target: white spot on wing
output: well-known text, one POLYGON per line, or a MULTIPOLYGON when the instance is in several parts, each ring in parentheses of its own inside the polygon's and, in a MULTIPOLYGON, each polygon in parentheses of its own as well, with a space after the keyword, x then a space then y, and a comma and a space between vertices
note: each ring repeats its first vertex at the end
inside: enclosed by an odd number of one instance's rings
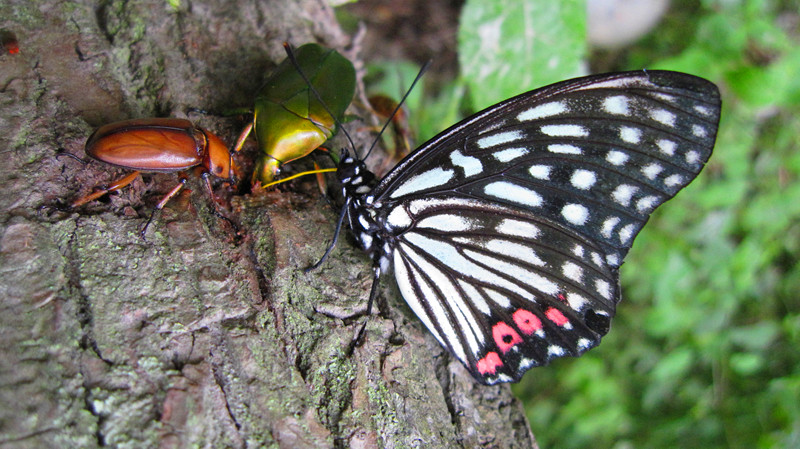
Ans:
POLYGON ((620 166, 624 164, 628 161, 629 157, 628 155, 620 151, 616 150, 611 150, 613 151, 609 151, 606 157, 606 160, 613 165, 620 166))
POLYGON ((632 185, 622 184, 617 187, 611 194, 613 200, 622 205, 627 207, 630 203, 632 197, 638 189, 637 187, 632 185))
POLYGON ((493 153, 494 158, 501 162, 509 162, 515 159, 525 155, 528 153, 528 149, 520 147, 515 147, 513 148, 509 148, 493 153))
POLYGON ((660 93, 653 93, 652 95, 657 98, 671 103, 675 102, 675 98, 674 96, 658 92, 660 93))
POLYGON ((706 137, 707 135, 707 130, 703 127, 696 124, 692 126, 692 132, 695 136, 700 137, 706 137))
POLYGON ((683 176, 682 176, 678 174, 674 174, 669 176, 664 179, 664 184, 669 187, 673 187, 682 183, 683 183, 683 176))
POLYGON ((543 165, 533 165, 529 170, 530 174, 535 178, 544 180, 548 180, 550 178, 551 166, 543 165))
POLYGON ((618 225, 621 220, 619 217, 610 217, 603 221, 601 230, 601 234, 605 239, 610 239, 614 228, 618 225))
POLYGON ((650 110, 650 117, 654 120, 665 125, 670 127, 674 127, 676 118, 674 114, 666 110, 660 109, 650 110))
POLYGON ((545 262, 541 260, 537 254, 528 246, 518 243, 506 240, 496 239, 492 239, 486 243, 485 248, 490 251, 510 257, 539 266, 544 266, 545 262))
POLYGON ((490 315, 491 311, 488 304, 485 299, 476 288, 472 285, 459 279, 458 284, 463 290, 466 294, 472 304, 477 307, 480 311, 486 315, 490 315))
POLYGON ((411 218, 406 211, 402 206, 398 206, 393 209, 387 216, 387 223, 391 228, 395 229, 402 228, 406 228, 411 225, 412 221, 411 218))
POLYGON ((417 192, 431 188, 443 185, 450 181, 454 176, 454 170, 447 170, 440 168, 435 168, 416 175, 406 181, 393 191, 390 196, 392 198, 397 198, 401 196, 417 192))
POLYGON ((583 269, 579 266, 573 263, 568 261, 562 265, 562 273, 565 277, 573 280, 577 282, 582 282, 583 274, 583 269))
POLYGON ((603 107, 605 111, 611 114, 625 115, 629 115, 628 98, 624 96, 619 95, 606 98, 603 102, 603 107))
POLYGON ((620 138, 624 141, 630 143, 637 144, 641 142, 642 131, 639 129, 626 126, 620 127, 620 138))
POLYGON ((696 111, 702 114, 707 116, 711 114, 711 110, 704 106, 700 105, 695 105, 694 108, 696 111))
POLYGON ((496 229, 497 232, 505 235, 521 237, 529 239, 534 239, 538 238, 540 231, 538 227, 530 223, 511 219, 503 219, 496 229))
POLYGON ((547 347, 548 357, 560 357, 564 355, 565 351, 563 347, 556 345, 551 345, 547 347))
POLYGON ((481 173, 483 170, 482 164, 478 158, 470 156, 465 156, 458 150, 450 153, 450 159, 455 166, 461 167, 464 171, 464 176, 469 177, 481 173))
POLYGON ((543 199, 537 192, 509 182, 501 181, 488 184, 484 187, 484 192, 488 195, 508 201, 532 207, 539 207, 543 204, 543 199))
POLYGON ((607 300, 611 299, 612 292, 610 284, 604 280, 598 279, 595 282, 595 287, 598 294, 607 300))
POLYGON ((571 124, 559 124, 557 125, 545 125, 541 127, 541 130, 544 134, 555 137, 583 137, 588 136, 588 130, 582 126, 571 124))
POLYGON ((519 131, 507 131, 499 133, 480 138, 477 142, 478 147, 483 148, 481 149, 489 148, 518 140, 522 138, 523 134, 519 131))
POLYGON ((437 214, 424 218, 417 223, 417 227, 438 230, 444 232, 458 232, 470 230, 473 228, 472 223, 466 219, 460 216, 451 214, 437 214))
POLYGON ((517 119, 520 121, 526 121, 537 120, 543 118, 548 117, 562 113, 567 110, 566 106, 561 102, 549 102, 526 110, 518 114, 517 119))
POLYGON ((656 144, 661 152, 662 153, 669 156, 673 156, 676 147, 676 143, 672 141, 664 139, 661 139, 656 142, 656 144))
POLYGON ((503 295, 496 291, 491 289, 485 289, 486 292, 490 299, 491 299, 497 304, 504 308, 510 308, 511 304, 508 298, 504 295, 503 295))
POLYGON ((537 364, 535 360, 528 358, 524 357, 520 360, 519 367, 519 372, 523 372, 535 366, 537 366, 537 364))
POLYGON ((472 199, 462 198, 454 198, 428 198, 416 199, 408 203, 408 209, 412 215, 416 215, 427 209, 437 207, 454 207, 459 208, 463 207, 478 206, 482 204, 482 203, 472 199))
POLYGON ((567 301, 572 309, 579 311, 588 303, 588 300, 583 296, 576 293, 568 293, 566 296, 567 301))
POLYGON ((548 151, 553 153, 570 154, 581 154, 581 149, 575 145, 563 144, 552 144, 548 145, 548 151))
POLYGON ((588 170, 582 169, 578 169, 574 171, 570 180, 571 184, 576 188, 583 190, 587 190, 595 184, 596 180, 596 176, 594 172, 588 170))
POLYGON ((635 224, 628 224, 622 228, 619 232, 619 236, 621 244, 626 244, 631 241, 634 236, 635 230, 635 224))
POLYGON ((687 163, 692 165, 697 164, 700 160, 700 155, 697 151, 691 150, 693 151, 688 151, 685 155, 685 159, 687 163))
POLYGON ((658 174, 662 172, 664 168, 660 164, 656 163, 651 163, 642 168, 642 172, 647 179, 654 180, 658 175, 658 174))
POLYGON ((562 208, 561 213, 564 218, 570 223, 577 225, 584 225, 588 219, 589 215, 588 209, 584 206, 579 204, 567 204, 562 208))
POLYGON ((573 254, 580 258, 584 258, 584 253, 585 251, 583 246, 577 244, 573 247, 572 252, 573 254))
POLYGON ((636 205, 637 211, 641 213, 645 213, 649 212, 658 205, 658 197, 650 195, 642 198, 637 201, 636 205))

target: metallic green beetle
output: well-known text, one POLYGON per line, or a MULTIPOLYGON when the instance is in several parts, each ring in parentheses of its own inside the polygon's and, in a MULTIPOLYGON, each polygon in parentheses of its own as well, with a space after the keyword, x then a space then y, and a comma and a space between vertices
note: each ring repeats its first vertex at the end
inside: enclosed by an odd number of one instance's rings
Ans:
POLYGON ((296 49, 294 53, 299 68, 308 80, 304 79, 290 59, 285 59, 265 82, 256 96, 253 122, 243 130, 237 142, 236 151, 240 149, 248 135, 254 129, 261 153, 256 163, 252 179, 253 184, 259 182, 263 185, 272 182, 283 164, 306 156, 332 136, 346 109, 354 97, 355 87, 355 70, 352 63, 336 51, 316 44, 306 44, 296 49), (310 89, 308 82, 314 87, 320 98, 310 89))

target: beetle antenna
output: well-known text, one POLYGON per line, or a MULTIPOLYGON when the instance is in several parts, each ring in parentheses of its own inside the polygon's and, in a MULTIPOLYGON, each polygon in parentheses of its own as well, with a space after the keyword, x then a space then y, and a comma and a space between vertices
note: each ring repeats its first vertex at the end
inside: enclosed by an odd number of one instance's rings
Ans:
POLYGON ((288 42, 284 42, 284 48, 290 61, 306 83, 317 100, 322 106, 324 109, 333 119, 337 127, 343 132, 350 144, 350 145, 354 152, 356 151, 356 147, 350 135, 330 109, 319 93, 315 88, 307 76, 304 72, 296 59, 293 48, 288 42))
POLYGON ((63 149, 61 149, 55 154, 55 158, 57 159, 61 157, 69 157, 85 165, 89 162, 75 155, 70 153, 63 149))
POLYGON ((381 137, 400 109, 413 89, 433 62, 429 59, 421 68, 411 85, 386 121, 364 157, 362 160, 366 160, 376 146, 381 137))

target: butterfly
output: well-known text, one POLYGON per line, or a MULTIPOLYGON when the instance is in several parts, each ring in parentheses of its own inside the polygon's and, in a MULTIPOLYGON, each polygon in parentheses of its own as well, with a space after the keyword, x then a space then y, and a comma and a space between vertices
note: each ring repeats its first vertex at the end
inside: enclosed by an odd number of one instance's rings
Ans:
POLYGON ((337 173, 345 200, 332 242, 320 264, 331 251, 346 219, 361 248, 373 258, 375 278, 370 296, 371 306, 381 274, 393 271, 401 295, 435 338, 483 385, 518 381, 529 368, 544 365, 559 357, 578 356, 598 344, 608 330, 620 299, 619 266, 654 209, 677 193, 697 176, 713 152, 721 105, 718 88, 709 81, 688 74, 666 71, 636 71, 595 75, 564 81, 516 96, 476 114, 447 129, 406 157, 379 181, 362 162, 344 149, 337 173))

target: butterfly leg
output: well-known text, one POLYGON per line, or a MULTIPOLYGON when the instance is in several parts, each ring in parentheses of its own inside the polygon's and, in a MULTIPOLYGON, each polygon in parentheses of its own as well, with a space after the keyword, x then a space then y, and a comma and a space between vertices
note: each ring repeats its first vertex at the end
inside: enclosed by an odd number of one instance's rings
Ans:
POLYGON ((366 314, 368 317, 371 313, 374 301, 377 296, 378 288, 380 282, 381 270, 380 266, 376 265, 373 269, 374 273, 373 281, 368 302, 366 314))
POLYGON ((348 212, 351 200, 350 198, 347 198, 343 206, 334 231, 333 240, 320 260, 310 267, 306 268, 303 273, 307 273, 317 268, 325 261, 332 251, 336 244, 343 225, 344 219, 348 212))

